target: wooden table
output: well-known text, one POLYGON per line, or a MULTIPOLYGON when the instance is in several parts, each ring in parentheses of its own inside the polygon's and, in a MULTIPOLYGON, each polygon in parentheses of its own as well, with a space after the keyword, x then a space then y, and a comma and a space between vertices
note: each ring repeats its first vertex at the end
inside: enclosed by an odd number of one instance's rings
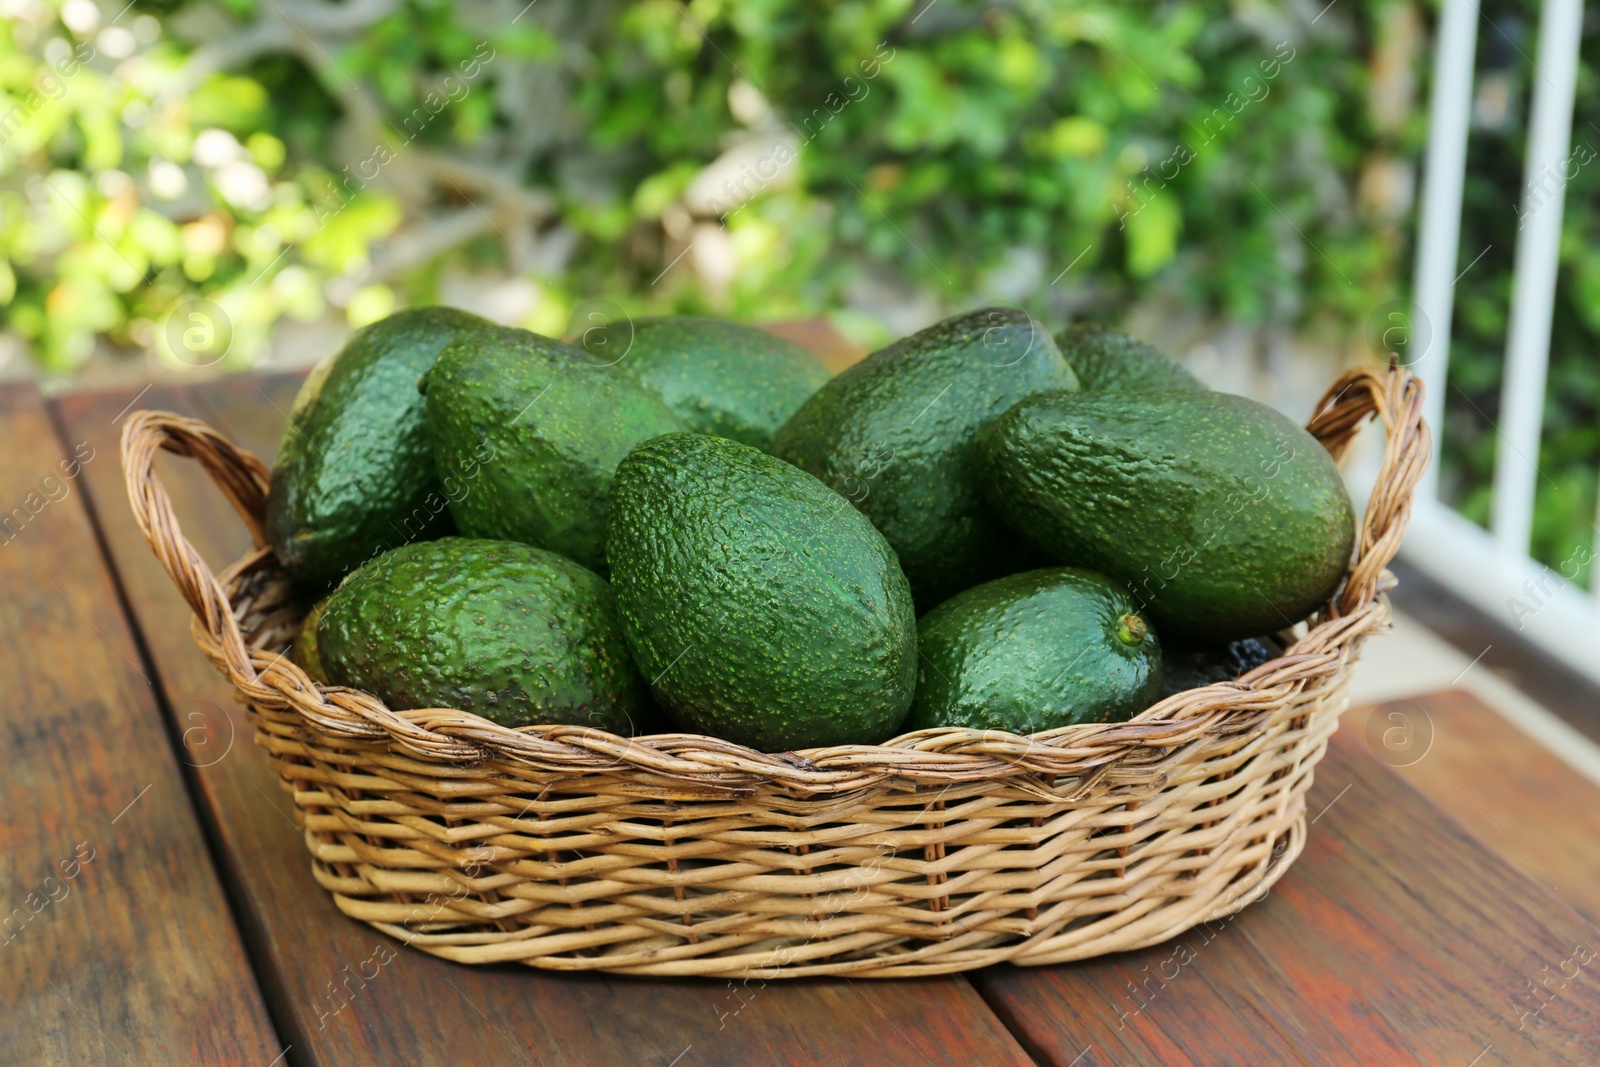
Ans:
MULTIPOLYGON (((190 643, 187 610, 135 530, 124 498, 116 444, 122 419, 134 404, 197 415, 262 456, 271 455, 298 381, 288 377, 251 377, 203 385, 67 395, 47 401, 29 386, 0 389, 0 513, 0 668, 3 685, 4 847, 0 849, 0 1063, 411 1064, 1045 1064, 1067 1067, 1137 1064, 1593 1064, 1600 1061, 1600 934, 1579 912, 1597 916, 1592 864, 1562 868, 1562 885, 1514 868, 1499 848, 1435 806, 1383 761, 1362 724, 1375 711, 1353 711, 1317 776, 1309 847, 1269 897, 1233 918, 1151 949, 1077 965, 915 981, 825 980, 770 983, 752 996, 723 981, 667 981, 458 966, 412 951, 341 915, 314 882, 288 807, 227 688, 190 643)), ((188 535, 215 565, 234 559, 248 543, 233 514, 193 466, 164 456, 162 469, 188 535)), ((1447 694, 1425 700, 1436 721, 1491 714, 1447 694)), ((1507 794, 1509 809, 1537 822, 1537 802, 1507 794)))

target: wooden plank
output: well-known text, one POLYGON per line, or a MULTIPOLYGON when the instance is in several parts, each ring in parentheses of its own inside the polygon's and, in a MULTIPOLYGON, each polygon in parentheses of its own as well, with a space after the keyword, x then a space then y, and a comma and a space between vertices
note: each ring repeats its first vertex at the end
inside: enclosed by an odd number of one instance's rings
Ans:
MULTIPOLYGON (((112 554, 181 726, 189 713, 203 801, 210 812, 272 1002, 288 1039, 315 1064, 438 1062, 733 1064, 1028 1064, 1030 1060, 968 983, 960 977, 916 982, 774 982, 750 992, 726 982, 646 980, 594 975, 558 975, 517 967, 462 967, 399 947, 397 942, 341 915, 311 877, 307 855, 267 762, 245 736, 243 712, 189 639, 188 610, 134 528, 118 473, 108 465, 85 472, 112 554), (348 975, 376 968, 378 977, 344 986, 348 975)), ((200 416, 264 458, 273 452, 297 381, 282 377, 232 380, 189 390, 152 390, 139 403, 200 416)), ((188 537, 215 566, 235 558, 249 543, 234 515, 191 463, 163 460, 162 472, 188 537)), ((58 406, 65 425, 106 449, 113 447, 106 417, 128 403, 132 390, 64 397, 58 406)))
POLYGON ((1197 928, 1164 944, 1075 966, 1045 969, 995 968, 974 976, 979 989, 1041 1062, 1064 1067, 1100 1067, 1131 1062, 1181 1067, 1236 1063, 1511 1065, 1600 1063, 1600 936, 1583 918, 1503 863, 1366 752, 1364 740, 1346 724, 1318 771, 1309 806, 1316 819, 1304 853, 1268 896, 1231 919, 1197 928))
POLYGON ((0 1061, 19 1064, 148 1063, 269 1064, 281 1052, 195 816, 147 676, 84 507, 83 485, 91 474, 114 477, 118 460, 110 441, 115 408, 99 417, 92 444, 79 435, 64 450, 39 396, 31 386, 0 387, 0 520, 0 676, 7 697, 0 707, 0 791, 6 810, 0 833, 0 1061))
POLYGON ((1371 756, 1387 764, 1439 808, 1452 816, 1488 850, 1544 887, 1591 922, 1600 921, 1600 788, 1469 692, 1454 690, 1397 700, 1354 712, 1347 725, 1353 735, 1371 739, 1371 756), (1383 739, 1391 731, 1396 744, 1385 747, 1383 739))

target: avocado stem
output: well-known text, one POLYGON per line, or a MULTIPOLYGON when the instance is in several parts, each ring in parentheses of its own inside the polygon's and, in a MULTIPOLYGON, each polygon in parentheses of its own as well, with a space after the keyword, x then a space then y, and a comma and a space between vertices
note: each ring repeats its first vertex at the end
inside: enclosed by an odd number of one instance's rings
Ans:
POLYGON ((1148 633, 1148 626, 1141 617, 1135 614, 1129 613, 1120 616, 1117 621, 1117 637, 1127 645, 1138 645, 1148 633))

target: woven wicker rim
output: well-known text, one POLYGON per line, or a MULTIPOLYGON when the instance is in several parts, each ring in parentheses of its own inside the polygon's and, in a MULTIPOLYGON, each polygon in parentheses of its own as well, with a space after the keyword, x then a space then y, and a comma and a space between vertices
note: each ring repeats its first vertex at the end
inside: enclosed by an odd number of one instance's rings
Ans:
POLYGON ((1174 694, 1126 722, 1070 726, 1026 736, 995 730, 944 728, 908 733, 880 745, 848 745, 769 754, 714 737, 680 733, 627 738, 589 727, 551 725, 508 728, 468 712, 449 709, 392 710, 372 694, 346 687, 318 686, 279 649, 248 647, 230 598, 244 576, 277 566, 262 528, 270 469, 201 421, 166 412, 140 411, 130 416, 122 434, 123 474, 139 528, 195 613, 191 626, 197 642, 246 700, 263 707, 296 712, 311 729, 335 739, 384 743, 428 763, 470 765, 499 758, 572 775, 630 771, 739 796, 774 788, 797 795, 834 795, 867 788, 1004 780, 1026 789, 1029 775, 1080 778, 1080 796, 1112 784, 1160 785, 1174 749, 1223 735, 1246 735, 1312 682, 1347 669, 1350 651, 1388 619, 1382 595, 1394 580, 1384 569, 1399 547, 1410 515, 1412 492, 1432 453, 1422 416, 1422 383, 1402 368, 1351 370, 1323 395, 1307 428, 1338 461, 1366 419, 1376 414, 1388 432, 1381 468, 1358 534, 1346 582, 1281 655, 1236 680, 1174 694), (229 499, 251 533, 256 548, 217 577, 183 535, 167 492, 153 469, 161 450, 196 459, 229 499))

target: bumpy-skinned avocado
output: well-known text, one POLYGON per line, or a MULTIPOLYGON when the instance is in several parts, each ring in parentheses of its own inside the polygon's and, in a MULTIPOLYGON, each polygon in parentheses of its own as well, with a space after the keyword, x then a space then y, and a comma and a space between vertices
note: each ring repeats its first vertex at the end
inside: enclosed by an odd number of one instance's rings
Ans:
POLYGON ((1094 571, 1063 567, 1030 571, 1004 577, 962 592, 921 617, 918 626, 919 673, 916 697, 903 731, 945 726, 1003 730, 1025 735, 1072 724, 1127 720, 1154 702, 1161 676, 1161 645, 1124 588, 1094 571))
POLYGON ((912 699, 916 675, 915 622, 910 592, 891 547, 868 520, 812 476, 751 447, 708 435, 681 433, 658 437, 635 448, 618 468, 613 488, 609 546, 612 574, 627 640, 659 703, 684 727, 768 751, 882 741, 894 734, 912 699))
POLYGON ((774 433, 830 375, 817 359, 800 346, 755 327, 708 318, 684 316, 624 320, 586 331, 579 339, 595 363, 615 369, 659 393, 694 429, 768 450, 774 433))
POLYGON ((821 479, 854 503, 876 525, 896 551, 921 611, 959 591, 1018 568, 1026 558, 1019 538, 1005 527, 982 497, 972 448, 977 429, 1024 397, 1040 390, 1077 387, 1076 378, 1045 330, 1024 313, 1009 309, 986 309, 948 320, 888 346, 838 375, 805 402, 774 439, 773 453, 821 479))
POLYGON ((1184 389, 1202 390, 1207 387, 1165 353, 1126 334, 1099 323, 1078 323, 1057 334, 1055 340, 1063 356, 1075 371, 1082 391, 1154 391, 1184 389))
POLYGON ((313 605, 303 620, 290 648, 290 659, 302 668, 312 680, 324 685, 331 684, 321 663, 317 640, 317 628, 326 602, 326 597, 313 605))
POLYGON ((491 326, 484 320, 453 308, 429 307, 401 311, 355 332, 341 349, 318 365, 298 392, 279 450, 267 500, 266 531, 280 561, 294 579, 312 587, 325 588, 374 555, 408 541, 430 539, 448 532, 450 515, 435 468, 416 382, 447 344, 463 333, 491 326))
POLYGON ((1168 644, 1164 649, 1161 697, 1225 681, 1231 681, 1278 655, 1267 642, 1259 638, 1245 638, 1223 644, 1168 644))
POLYGON ((983 430, 978 449, 987 490, 996 507, 1059 563, 1086 566, 1125 581, 1164 636, 1223 642, 1291 626, 1328 599, 1346 571, 1353 539, 1353 509, 1334 461, 1316 440, 1282 414, 1246 398, 1207 391, 1045 393, 1024 400, 983 430))
POLYGON ((628 653, 611 589, 599 575, 551 552, 514 542, 449 537, 437 541, 407 545, 377 558, 346 578, 328 600, 316 632, 320 654, 329 677, 336 683, 367 690, 397 709, 441 707, 476 713, 502 725, 563 724, 590 726, 625 735, 651 714, 648 693, 628 653))
POLYGON ((472 471, 471 481, 449 499, 459 532, 467 536, 516 540, 551 550, 604 574, 605 507, 611 480, 617 465, 633 446, 655 435, 689 428, 658 395, 620 375, 591 364, 577 347, 520 329, 498 328, 471 333, 445 349, 421 385, 426 395, 427 423, 439 472, 472 471))

